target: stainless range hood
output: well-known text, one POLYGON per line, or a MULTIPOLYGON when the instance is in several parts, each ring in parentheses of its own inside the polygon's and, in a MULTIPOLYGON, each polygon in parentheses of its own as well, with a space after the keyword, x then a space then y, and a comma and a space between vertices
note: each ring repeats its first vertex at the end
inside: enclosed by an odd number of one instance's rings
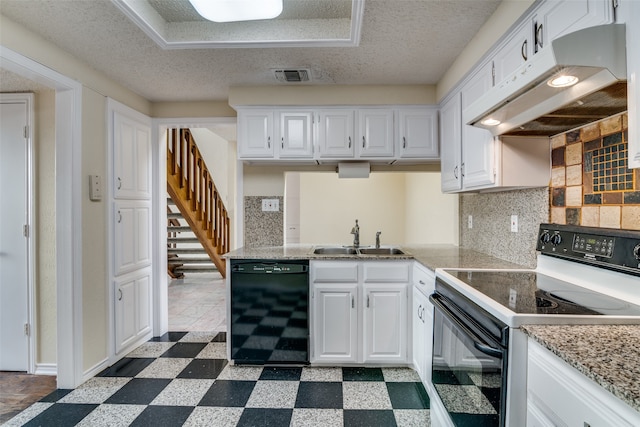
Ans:
POLYGON ((487 129, 495 135, 551 136, 627 110, 625 24, 611 24, 584 29, 558 38, 542 49, 529 61, 524 64, 463 111, 463 123, 487 129), (553 87, 548 83, 557 76, 576 76, 579 82, 570 87, 553 87), (491 125, 486 119, 492 119, 499 124, 491 125))

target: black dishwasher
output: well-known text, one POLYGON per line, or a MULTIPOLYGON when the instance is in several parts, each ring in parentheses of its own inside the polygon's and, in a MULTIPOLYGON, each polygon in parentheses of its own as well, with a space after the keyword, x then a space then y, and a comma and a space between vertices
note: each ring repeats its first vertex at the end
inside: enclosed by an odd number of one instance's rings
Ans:
POLYGON ((235 364, 258 364, 301 365, 309 363, 309 265, 308 260, 231 260, 231 358, 235 364))

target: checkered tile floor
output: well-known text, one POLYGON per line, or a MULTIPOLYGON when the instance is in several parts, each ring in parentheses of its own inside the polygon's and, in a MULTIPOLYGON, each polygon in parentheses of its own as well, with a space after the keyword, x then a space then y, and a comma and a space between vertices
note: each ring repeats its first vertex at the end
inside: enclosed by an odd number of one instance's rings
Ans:
POLYGON ((172 332, 145 343, 116 364, 73 390, 57 390, 10 420, 6 426, 168 426, 255 426, 266 427, 303 426, 307 427, 352 426, 428 426, 430 422, 428 396, 416 373, 409 368, 379 368, 269 367, 231 366, 226 361, 226 333, 210 334, 199 332, 181 333, 172 332))

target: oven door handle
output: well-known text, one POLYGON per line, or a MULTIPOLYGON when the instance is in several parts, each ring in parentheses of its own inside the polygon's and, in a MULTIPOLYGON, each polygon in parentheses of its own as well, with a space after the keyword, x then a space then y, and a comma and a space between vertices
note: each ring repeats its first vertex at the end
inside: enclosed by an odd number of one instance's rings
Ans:
POLYGON ((496 358, 501 359, 504 357, 504 351, 503 349, 491 347, 488 343, 465 325, 448 307, 440 301, 440 296, 436 294, 431 294, 429 299, 437 308, 441 310, 443 314, 467 335, 472 339, 475 348, 483 353, 496 358))

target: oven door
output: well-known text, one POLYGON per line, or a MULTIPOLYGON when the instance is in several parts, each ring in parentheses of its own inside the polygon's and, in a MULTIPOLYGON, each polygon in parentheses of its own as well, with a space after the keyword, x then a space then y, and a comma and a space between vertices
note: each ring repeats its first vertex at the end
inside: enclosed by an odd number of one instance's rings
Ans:
POLYGON ((434 324, 432 374, 432 383, 450 418, 455 426, 494 427, 505 427, 507 357, 507 349, 447 298, 436 293, 429 297, 434 306, 434 324))

